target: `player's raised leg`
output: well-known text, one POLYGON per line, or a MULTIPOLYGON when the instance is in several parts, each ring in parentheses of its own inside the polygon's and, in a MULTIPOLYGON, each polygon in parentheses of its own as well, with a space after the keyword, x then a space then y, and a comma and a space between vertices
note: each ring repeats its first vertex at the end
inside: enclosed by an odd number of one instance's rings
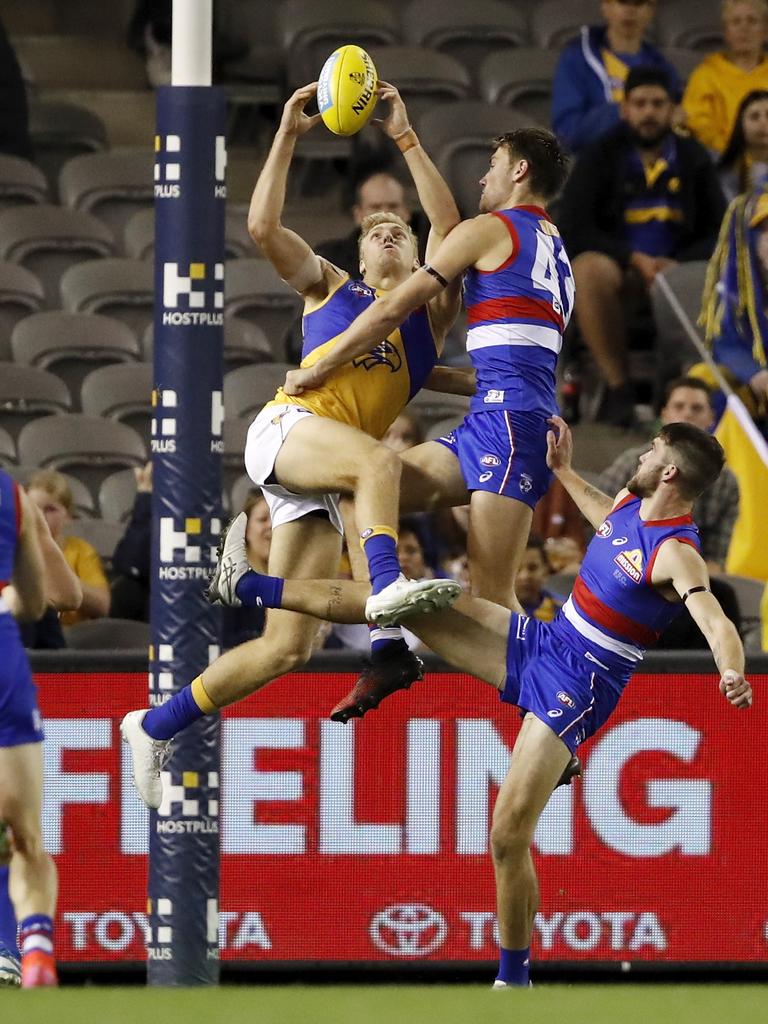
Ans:
POLYGON ((10 827, 14 839, 9 875, 9 893, 19 925, 19 939, 22 958, 22 986, 27 987, 52 986, 57 984, 53 942, 53 923, 57 894, 57 873, 54 863, 43 847, 41 820, 43 773, 42 745, 38 742, 0 748, 0 816, 10 827))
POLYGON ((529 712, 525 718, 513 750, 510 767, 495 804, 490 837, 497 892, 497 911, 501 950, 497 986, 527 986, 532 928, 539 901, 538 882, 530 850, 537 823, 554 789, 562 780, 572 758, 571 752, 549 727, 529 712))
POLYGON ((468 545, 471 593, 523 614, 523 609, 516 596, 514 587, 516 576, 526 548, 532 520, 532 510, 528 505, 500 494, 477 490, 471 494, 468 545))

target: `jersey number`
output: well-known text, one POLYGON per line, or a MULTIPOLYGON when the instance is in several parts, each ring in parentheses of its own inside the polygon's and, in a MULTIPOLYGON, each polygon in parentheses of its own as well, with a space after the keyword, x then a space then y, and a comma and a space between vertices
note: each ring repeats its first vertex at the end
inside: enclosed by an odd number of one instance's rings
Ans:
POLYGON ((556 257, 554 238, 537 229, 536 234, 537 241, 536 256, 532 271, 532 281, 537 288, 550 294, 554 311, 562 316, 566 324, 570 316, 575 289, 571 268, 565 250, 561 247, 556 257), (557 261, 564 265, 560 269, 557 261), (566 293, 563 298, 563 287, 566 293))

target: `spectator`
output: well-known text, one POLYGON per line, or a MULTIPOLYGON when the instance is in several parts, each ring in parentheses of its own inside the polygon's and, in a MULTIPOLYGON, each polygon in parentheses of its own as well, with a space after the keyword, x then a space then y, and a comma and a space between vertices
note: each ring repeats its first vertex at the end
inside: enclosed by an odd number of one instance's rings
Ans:
POLYGON ((745 97, 739 108, 733 130, 725 150, 718 163, 721 185, 727 201, 731 201, 736 195, 762 188, 768 181, 768 90, 754 90, 745 97))
POLYGON ((152 463, 148 462, 144 467, 134 469, 137 488, 131 515, 124 534, 116 546, 112 561, 114 576, 111 588, 111 615, 116 618, 123 618, 149 622, 150 571, 151 567, 151 525, 152 463))
POLYGON ((53 538, 61 549, 68 564, 81 582, 83 594, 82 603, 77 611, 62 612, 60 616, 61 625, 66 626, 90 619, 96 619, 108 615, 110 606, 110 590, 101 559, 95 549, 84 539, 66 534, 66 525, 70 521, 73 504, 72 495, 65 477, 55 470, 39 470, 30 477, 27 487, 28 496, 43 512, 53 538))
POLYGON ((674 106, 672 90, 663 72, 653 68, 634 68, 627 77, 620 124, 599 142, 586 149, 577 160, 563 194, 560 226, 572 261, 576 288, 575 312, 578 326, 607 387, 599 417, 618 426, 629 426, 633 417, 633 394, 627 376, 627 319, 624 313, 628 302, 648 304, 647 293, 657 273, 676 262, 708 258, 715 246, 725 204, 715 170, 705 150, 694 139, 680 138, 672 130, 674 106))
POLYGON ((527 615, 542 621, 551 622, 565 601, 567 596, 553 593, 546 589, 544 584, 551 570, 546 554, 544 542, 538 535, 531 533, 516 578, 515 586, 516 594, 527 615))
MULTIPOLYGON (((702 554, 711 573, 723 572, 734 526, 739 510, 739 486, 733 473, 726 465, 714 484, 698 498, 694 506, 693 516, 701 534, 702 554)), ((667 390, 666 400, 660 414, 661 425, 683 421, 704 430, 712 430, 715 420, 710 389, 703 381, 692 377, 681 377, 671 382, 667 390)), ((599 489, 612 497, 617 494, 634 474, 640 456, 648 449, 644 445, 624 451, 601 475, 598 482, 599 489)))
POLYGON ((552 114, 553 130, 574 153, 595 141, 618 124, 626 79, 631 69, 639 66, 654 67, 666 73, 674 101, 679 101, 682 91, 677 72, 658 50, 642 39, 655 14, 657 0, 602 0, 603 26, 582 27, 580 38, 567 45, 560 58, 553 81, 552 114))
POLYGON ((687 127, 702 144, 719 154, 725 150, 735 124, 739 106, 746 95, 753 90, 768 90, 768 63, 764 51, 768 30, 768 3, 764 0, 723 0, 722 13, 725 51, 708 55, 690 76, 683 100, 683 105, 687 127))
POLYGON ((423 544, 417 528, 406 521, 401 521, 398 536, 397 552, 401 571, 407 578, 417 580, 434 578, 434 573, 427 563, 423 544))
POLYGON ((552 573, 564 573, 576 575, 580 569, 584 553, 582 545, 570 536, 548 537, 545 541, 545 549, 548 562, 552 573))

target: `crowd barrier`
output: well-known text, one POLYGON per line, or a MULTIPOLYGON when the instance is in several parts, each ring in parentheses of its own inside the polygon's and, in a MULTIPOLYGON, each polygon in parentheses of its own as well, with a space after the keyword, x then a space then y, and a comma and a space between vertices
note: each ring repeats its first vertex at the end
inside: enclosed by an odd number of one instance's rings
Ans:
MULTIPOLYGON (((520 718, 491 688, 434 660, 425 680, 354 725, 332 724, 326 714, 356 678, 357 657, 328 652, 223 713, 221 776, 205 780, 206 800, 197 799, 201 777, 193 762, 175 772, 155 828, 221 832, 221 901, 218 920, 222 961, 267 971, 290 964, 435 966, 479 964, 496 959, 495 900, 487 837, 495 794, 506 770, 520 718), (183 815, 170 821, 171 802, 183 815), (219 801, 209 795, 218 782, 219 801)), ((759 965, 768 953, 768 846, 765 841, 768 710, 762 696, 768 676, 768 656, 755 656, 748 665, 756 698, 750 711, 735 711, 722 699, 709 655, 650 655, 605 728, 581 748, 585 778, 553 795, 536 834, 535 857, 543 894, 532 947, 536 962, 580 965, 619 964, 759 965)), ((148 815, 133 791, 126 747, 119 741, 118 722, 127 710, 147 703, 147 662, 139 653, 37 652, 33 661, 46 727, 45 839, 59 866, 58 954, 65 964, 140 964, 145 958, 148 815)), ((172 929, 174 907, 164 907, 164 926, 172 929)))

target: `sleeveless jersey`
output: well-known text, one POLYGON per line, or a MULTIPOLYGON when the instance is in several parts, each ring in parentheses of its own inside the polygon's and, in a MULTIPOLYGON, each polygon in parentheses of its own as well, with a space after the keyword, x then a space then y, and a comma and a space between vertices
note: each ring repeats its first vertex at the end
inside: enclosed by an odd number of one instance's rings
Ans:
MULTIPOLYGON (((336 369, 320 387, 299 396, 287 396, 281 387, 270 404, 293 404, 303 407, 320 416, 349 424, 378 439, 383 435, 405 406, 422 387, 437 362, 438 355, 426 306, 412 312, 401 325, 369 352, 336 369)), ((303 318, 303 342, 301 367, 310 367, 333 348, 339 335, 381 294, 362 282, 346 278, 337 285, 324 301, 306 311, 303 318)))
POLYGON ((683 609, 682 602, 669 602, 651 583, 652 568, 661 545, 671 538, 700 550, 699 532, 690 515, 655 521, 643 521, 639 516, 640 498, 629 494, 610 512, 590 543, 572 592, 553 624, 559 635, 588 658, 628 679, 633 669, 643 657, 645 649, 655 643, 666 628, 683 609))
POLYGON ((542 208, 521 206, 495 213, 508 229, 513 242, 513 253, 501 266, 489 273, 469 268, 464 278, 464 297, 467 314, 467 350, 477 374, 477 389, 470 411, 477 412, 496 408, 516 411, 540 411, 549 415, 557 411, 555 373, 557 358, 562 346, 562 336, 571 314, 574 295, 574 283, 570 264, 558 230, 542 208))
POLYGON ((0 470, 0 592, 7 586, 11 579, 13 572, 20 529, 20 519, 21 511, 18 495, 18 486, 5 471, 0 470))

